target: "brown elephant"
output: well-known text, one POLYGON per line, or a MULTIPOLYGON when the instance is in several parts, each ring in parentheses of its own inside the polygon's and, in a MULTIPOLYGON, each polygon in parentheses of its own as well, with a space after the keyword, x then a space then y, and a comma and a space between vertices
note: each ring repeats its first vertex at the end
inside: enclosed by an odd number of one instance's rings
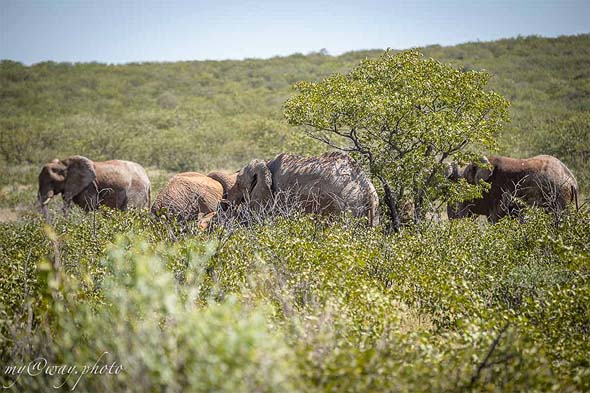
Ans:
POLYGON ((237 173, 231 174, 220 172, 212 172, 207 175, 195 172, 186 172, 175 175, 159 193, 151 208, 152 213, 159 216, 175 217, 182 222, 197 220, 202 227, 206 227, 222 201, 234 192, 237 173))
POLYGON ((461 169, 452 164, 450 178, 456 180, 462 177, 470 184, 478 184, 480 180, 490 183, 491 188, 483 194, 481 198, 462 202, 453 206, 449 205, 447 211, 449 219, 458 218, 475 215, 486 215, 490 222, 495 222, 507 215, 517 215, 519 210, 523 203, 532 206, 539 206, 550 212, 559 212, 565 209, 568 203, 573 202, 578 208, 578 184, 572 172, 558 159, 549 155, 541 155, 526 159, 520 159, 498 156, 483 157, 482 162, 477 165, 472 163, 461 169))
POLYGON ((44 213, 47 214, 47 205, 54 196, 62 193, 64 214, 72 202, 88 211, 96 209, 100 205, 105 205, 117 209, 125 210, 129 207, 142 208, 149 206, 151 185, 148 177, 143 167, 135 162, 116 160, 100 162, 95 162, 83 156, 73 156, 60 161, 56 159, 42 168, 39 178, 38 202, 41 206, 44 213))
POLYGON ((239 171, 236 181, 236 192, 228 197, 229 202, 236 203, 248 202, 254 208, 263 207, 274 197, 281 193, 294 195, 304 211, 325 214, 342 212, 350 210, 355 217, 366 216, 370 225, 377 225, 379 221, 378 206, 378 196, 372 183, 359 166, 352 158, 345 154, 336 152, 331 152, 320 156, 304 157, 283 153, 268 161, 253 160, 245 167, 239 171))

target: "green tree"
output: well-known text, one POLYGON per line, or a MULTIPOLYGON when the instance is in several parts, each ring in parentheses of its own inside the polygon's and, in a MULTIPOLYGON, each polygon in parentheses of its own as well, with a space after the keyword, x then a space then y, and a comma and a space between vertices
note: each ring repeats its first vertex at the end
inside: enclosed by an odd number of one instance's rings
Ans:
POLYGON ((474 147, 495 149, 497 135, 508 118, 508 102, 498 94, 484 89, 490 78, 487 73, 478 71, 465 72, 432 59, 424 59, 416 49, 397 53, 388 50, 378 58, 365 60, 345 75, 337 73, 317 83, 299 82, 294 86, 298 93, 285 102, 284 113, 290 124, 304 126, 303 130, 310 136, 334 148, 348 152, 369 168, 371 174, 381 185, 393 229, 397 231, 400 226, 400 207, 403 201, 412 200, 414 205, 414 221, 418 222, 424 215, 426 205, 438 200, 452 200, 478 195, 482 187, 467 187, 463 184, 454 184, 445 177, 446 159, 465 161, 475 159, 474 147))

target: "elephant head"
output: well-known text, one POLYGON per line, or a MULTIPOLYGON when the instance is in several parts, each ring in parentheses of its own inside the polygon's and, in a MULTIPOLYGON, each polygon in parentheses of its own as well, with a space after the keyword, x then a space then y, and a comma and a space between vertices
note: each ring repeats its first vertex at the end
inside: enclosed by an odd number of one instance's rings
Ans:
MULTIPOLYGON (((471 163, 464 167, 460 167, 456 162, 449 163, 446 173, 447 178, 453 181, 457 181, 461 178, 463 178, 470 184, 475 185, 479 184, 479 180, 488 181, 494 172, 494 168, 487 157, 484 156, 480 158, 479 163, 471 163)), ((447 204, 447 215, 449 219, 454 219, 473 216, 473 212, 470 210, 474 207, 472 201, 465 201, 454 204, 447 204)))
POLYGON ((479 163, 471 163, 461 170, 457 168, 457 178, 462 177, 470 184, 475 185, 479 184, 479 180, 487 181, 492 175, 494 171, 494 167, 490 163, 487 157, 485 156, 481 158, 479 163))
POLYGON ((243 168, 237 173, 235 191, 227 198, 230 203, 238 203, 247 202, 253 207, 262 205, 272 197, 271 186, 272 188, 272 175, 265 161, 254 159, 247 166, 243 168))
POLYGON ((44 213, 48 212, 46 206, 54 195, 62 194, 65 210, 75 196, 79 194, 93 182, 96 178, 96 174, 93 162, 87 158, 80 156, 74 156, 61 161, 56 159, 44 166, 39 176, 39 182, 38 201, 44 213))
POLYGON ((455 162, 448 163, 445 172, 446 177, 452 181, 456 181, 463 177, 469 184, 478 184, 480 180, 487 181, 492 175, 494 171, 494 168, 487 157, 484 156, 480 158, 479 163, 471 163, 464 167, 461 167, 455 162))
POLYGON ((223 189, 223 198, 221 202, 223 208, 227 207, 228 201, 237 199, 237 195, 238 191, 237 186, 237 178, 238 172, 230 173, 223 172, 219 171, 215 171, 207 174, 207 176, 217 181, 222 185, 223 189))

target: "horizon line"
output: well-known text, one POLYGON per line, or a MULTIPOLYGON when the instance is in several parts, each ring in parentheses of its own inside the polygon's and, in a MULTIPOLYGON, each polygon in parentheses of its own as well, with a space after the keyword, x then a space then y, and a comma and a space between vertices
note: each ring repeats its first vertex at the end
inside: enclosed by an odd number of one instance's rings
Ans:
POLYGON ((436 47, 446 48, 477 43, 488 43, 511 40, 537 38, 538 39, 557 39, 565 37, 571 37, 590 36, 590 32, 566 34, 554 35, 556 36, 538 34, 520 35, 487 40, 476 39, 452 44, 448 44, 442 45, 438 43, 416 46, 412 46, 405 48, 367 48, 353 49, 338 53, 332 54, 325 48, 310 51, 306 53, 296 52, 288 54, 279 54, 268 57, 217 58, 203 59, 152 60, 141 60, 108 62, 99 60, 76 61, 64 60, 54 60, 48 59, 28 64, 22 61, 5 58, 0 58, 0 63, 9 62, 18 63, 26 67, 30 67, 46 63, 67 64, 72 65, 91 64, 111 66, 136 65, 143 64, 160 64, 190 62, 217 62, 240 61, 250 61, 248 60, 262 61, 280 58, 287 58, 293 56, 306 56, 319 55, 331 57, 338 57, 347 55, 356 52, 367 52, 391 50, 398 51, 436 47))

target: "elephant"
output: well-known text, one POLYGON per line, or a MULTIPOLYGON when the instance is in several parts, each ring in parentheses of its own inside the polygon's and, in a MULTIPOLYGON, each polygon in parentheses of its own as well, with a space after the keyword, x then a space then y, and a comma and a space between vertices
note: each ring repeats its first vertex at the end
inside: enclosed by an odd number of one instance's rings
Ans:
POLYGON ((479 164, 471 163, 462 169, 452 163, 449 177, 454 181, 463 178, 470 184, 478 184, 480 180, 490 183, 490 189, 483 194, 481 198, 462 202, 455 205, 447 205, 447 212, 449 219, 459 218, 476 215, 485 215, 492 224, 507 215, 518 215, 519 208, 523 203, 532 206, 539 206, 550 212, 559 212, 564 210, 569 202, 573 202, 578 209, 578 184, 574 176, 564 163, 551 155, 539 155, 531 158, 521 159, 499 156, 483 157, 479 164))
POLYGON ((348 155, 338 152, 331 152, 319 156, 305 157, 283 153, 268 161, 254 159, 237 173, 236 190, 227 200, 233 204, 248 203, 251 208, 264 208, 272 199, 280 194, 291 194, 306 213, 335 214, 350 210, 355 217, 366 216, 371 227, 379 224, 378 204, 379 200, 375 188, 358 164, 348 155))
POLYGON ((187 172, 178 174, 171 178, 164 188, 159 192, 150 211, 157 216, 165 215, 171 217, 176 217, 179 221, 184 222, 196 220, 202 228, 206 228, 222 202, 235 191, 237 173, 232 174, 216 171, 206 175, 195 172, 187 172))
POLYGON ((51 162, 43 166, 39 178, 38 202, 44 214, 47 215, 47 205, 55 195, 62 194, 64 215, 72 201, 86 211, 96 210, 100 204, 116 209, 125 210, 130 207, 141 208, 149 206, 150 200, 151 184, 144 168, 140 165, 134 162, 119 160, 96 162, 82 156, 73 156, 62 160, 55 159, 51 162))

